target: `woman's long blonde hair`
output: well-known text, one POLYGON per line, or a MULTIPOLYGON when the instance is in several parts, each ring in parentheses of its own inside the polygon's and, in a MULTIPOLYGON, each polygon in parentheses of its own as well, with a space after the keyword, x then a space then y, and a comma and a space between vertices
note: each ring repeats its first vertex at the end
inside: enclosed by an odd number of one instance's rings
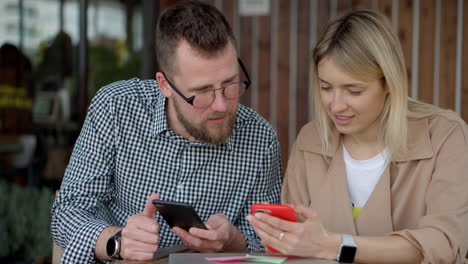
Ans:
POLYGON ((444 110, 408 97, 408 80, 404 58, 400 43, 389 21, 384 15, 372 10, 361 10, 351 12, 337 18, 330 23, 313 51, 311 73, 311 86, 313 90, 313 101, 315 106, 316 122, 322 142, 323 153, 327 153, 330 147, 330 141, 333 130, 333 122, 328 116, 321 101, 318 77, 317 66, 322 59, 329 57, 345 72, 356 79, 364 81, 383 80, 389 92, 387 96, 383 110, 380 116, 380 135, 379 140, 389 149, 390 161, 394 160, 396 154, 402 154, 407 152, 407 142, 408 118, 422 118, 431 116, 444 110))

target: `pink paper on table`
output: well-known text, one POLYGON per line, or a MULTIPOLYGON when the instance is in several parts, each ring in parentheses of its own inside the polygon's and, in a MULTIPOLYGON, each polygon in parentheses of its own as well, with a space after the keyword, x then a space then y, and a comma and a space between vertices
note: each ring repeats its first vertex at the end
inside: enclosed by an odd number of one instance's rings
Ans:
POLYGON ((245 261, 242 260, 238 261, 212 261, 213 263, 222 264, 244 264, 249 263, 249 260, 245 261))
POLYGON ((244 256, 229 256, 227 257, 218 257, 204 258, 209 261, 222 263, 225 262, 229 262, 240 261, 251 260, 255 258, 244 256))

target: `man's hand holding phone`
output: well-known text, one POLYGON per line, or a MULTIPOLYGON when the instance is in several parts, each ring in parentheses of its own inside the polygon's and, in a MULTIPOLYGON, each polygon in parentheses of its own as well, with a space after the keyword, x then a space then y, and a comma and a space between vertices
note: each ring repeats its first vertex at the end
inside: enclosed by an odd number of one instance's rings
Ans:
POLYGON ((207 230, 195 227, 190 228, 188 232, 182 228, 176 227, 172 227, 172 232, 178 236, 187 247, 203 253, 222 252, 246 252, 246 240, 242 233, 222 214, 216 214, 211 216, 210 216, 206 223, 207 230))
POLYGON ((204 223, 190 204, 170 201, 154 200, 153 204, 170 227, 172 232, 177 235, 188 248, 201 252, 241 252, 246 250, 246 242, 244 237, 240 231, 222 214, 216 214, 209 217, 206 223, 204 223))
POLYGON ((153 200, 159 199, 159 195, 153 193, 147 200, 143 212, 138 214, 133 215, 128 218, 126 226, 122 230, 120 255, 123 259, 136 260, 152 260, 154 253, 158 250, 158 245, 160 226, 155 217, 156 208, 153 205, 153 200))

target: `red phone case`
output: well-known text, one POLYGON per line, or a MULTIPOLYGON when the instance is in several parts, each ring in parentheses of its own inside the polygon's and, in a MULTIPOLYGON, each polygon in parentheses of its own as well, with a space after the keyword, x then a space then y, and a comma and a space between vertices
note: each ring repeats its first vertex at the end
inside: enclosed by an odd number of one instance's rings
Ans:
MULTIPOLYGON (((251 207, 251 211, 252 215, 259 212, 271 215, 282 219, 285 220, 293 222, 298 222, 296 214, 294 210, 291 206, 287 205, 273 204, 253 204, 251 207)), ((278 252, 277 250, 269 246, 266 247, 272 252, 278 252)))

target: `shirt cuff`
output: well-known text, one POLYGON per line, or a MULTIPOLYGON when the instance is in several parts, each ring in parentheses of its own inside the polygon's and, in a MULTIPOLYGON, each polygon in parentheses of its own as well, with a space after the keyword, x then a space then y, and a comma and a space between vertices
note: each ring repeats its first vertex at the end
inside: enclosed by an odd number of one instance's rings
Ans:
POLYGON ((250 252, 256 253, 254 252, 264 252, 265 250, 263 246, 261 244, 258 238, 254 237, 252 237, 247 235, 245 236, 246 240, 246 244, 247 248, 250 252))
POLYGON ((95 248, 97 239, 101 232, 110 225, 102 221, 95 220, 86 223, 79 229, 75 233, 73 237, 72 237, 64 251, 61 263, 96 263, 96 259, 94 253, 95 248))

